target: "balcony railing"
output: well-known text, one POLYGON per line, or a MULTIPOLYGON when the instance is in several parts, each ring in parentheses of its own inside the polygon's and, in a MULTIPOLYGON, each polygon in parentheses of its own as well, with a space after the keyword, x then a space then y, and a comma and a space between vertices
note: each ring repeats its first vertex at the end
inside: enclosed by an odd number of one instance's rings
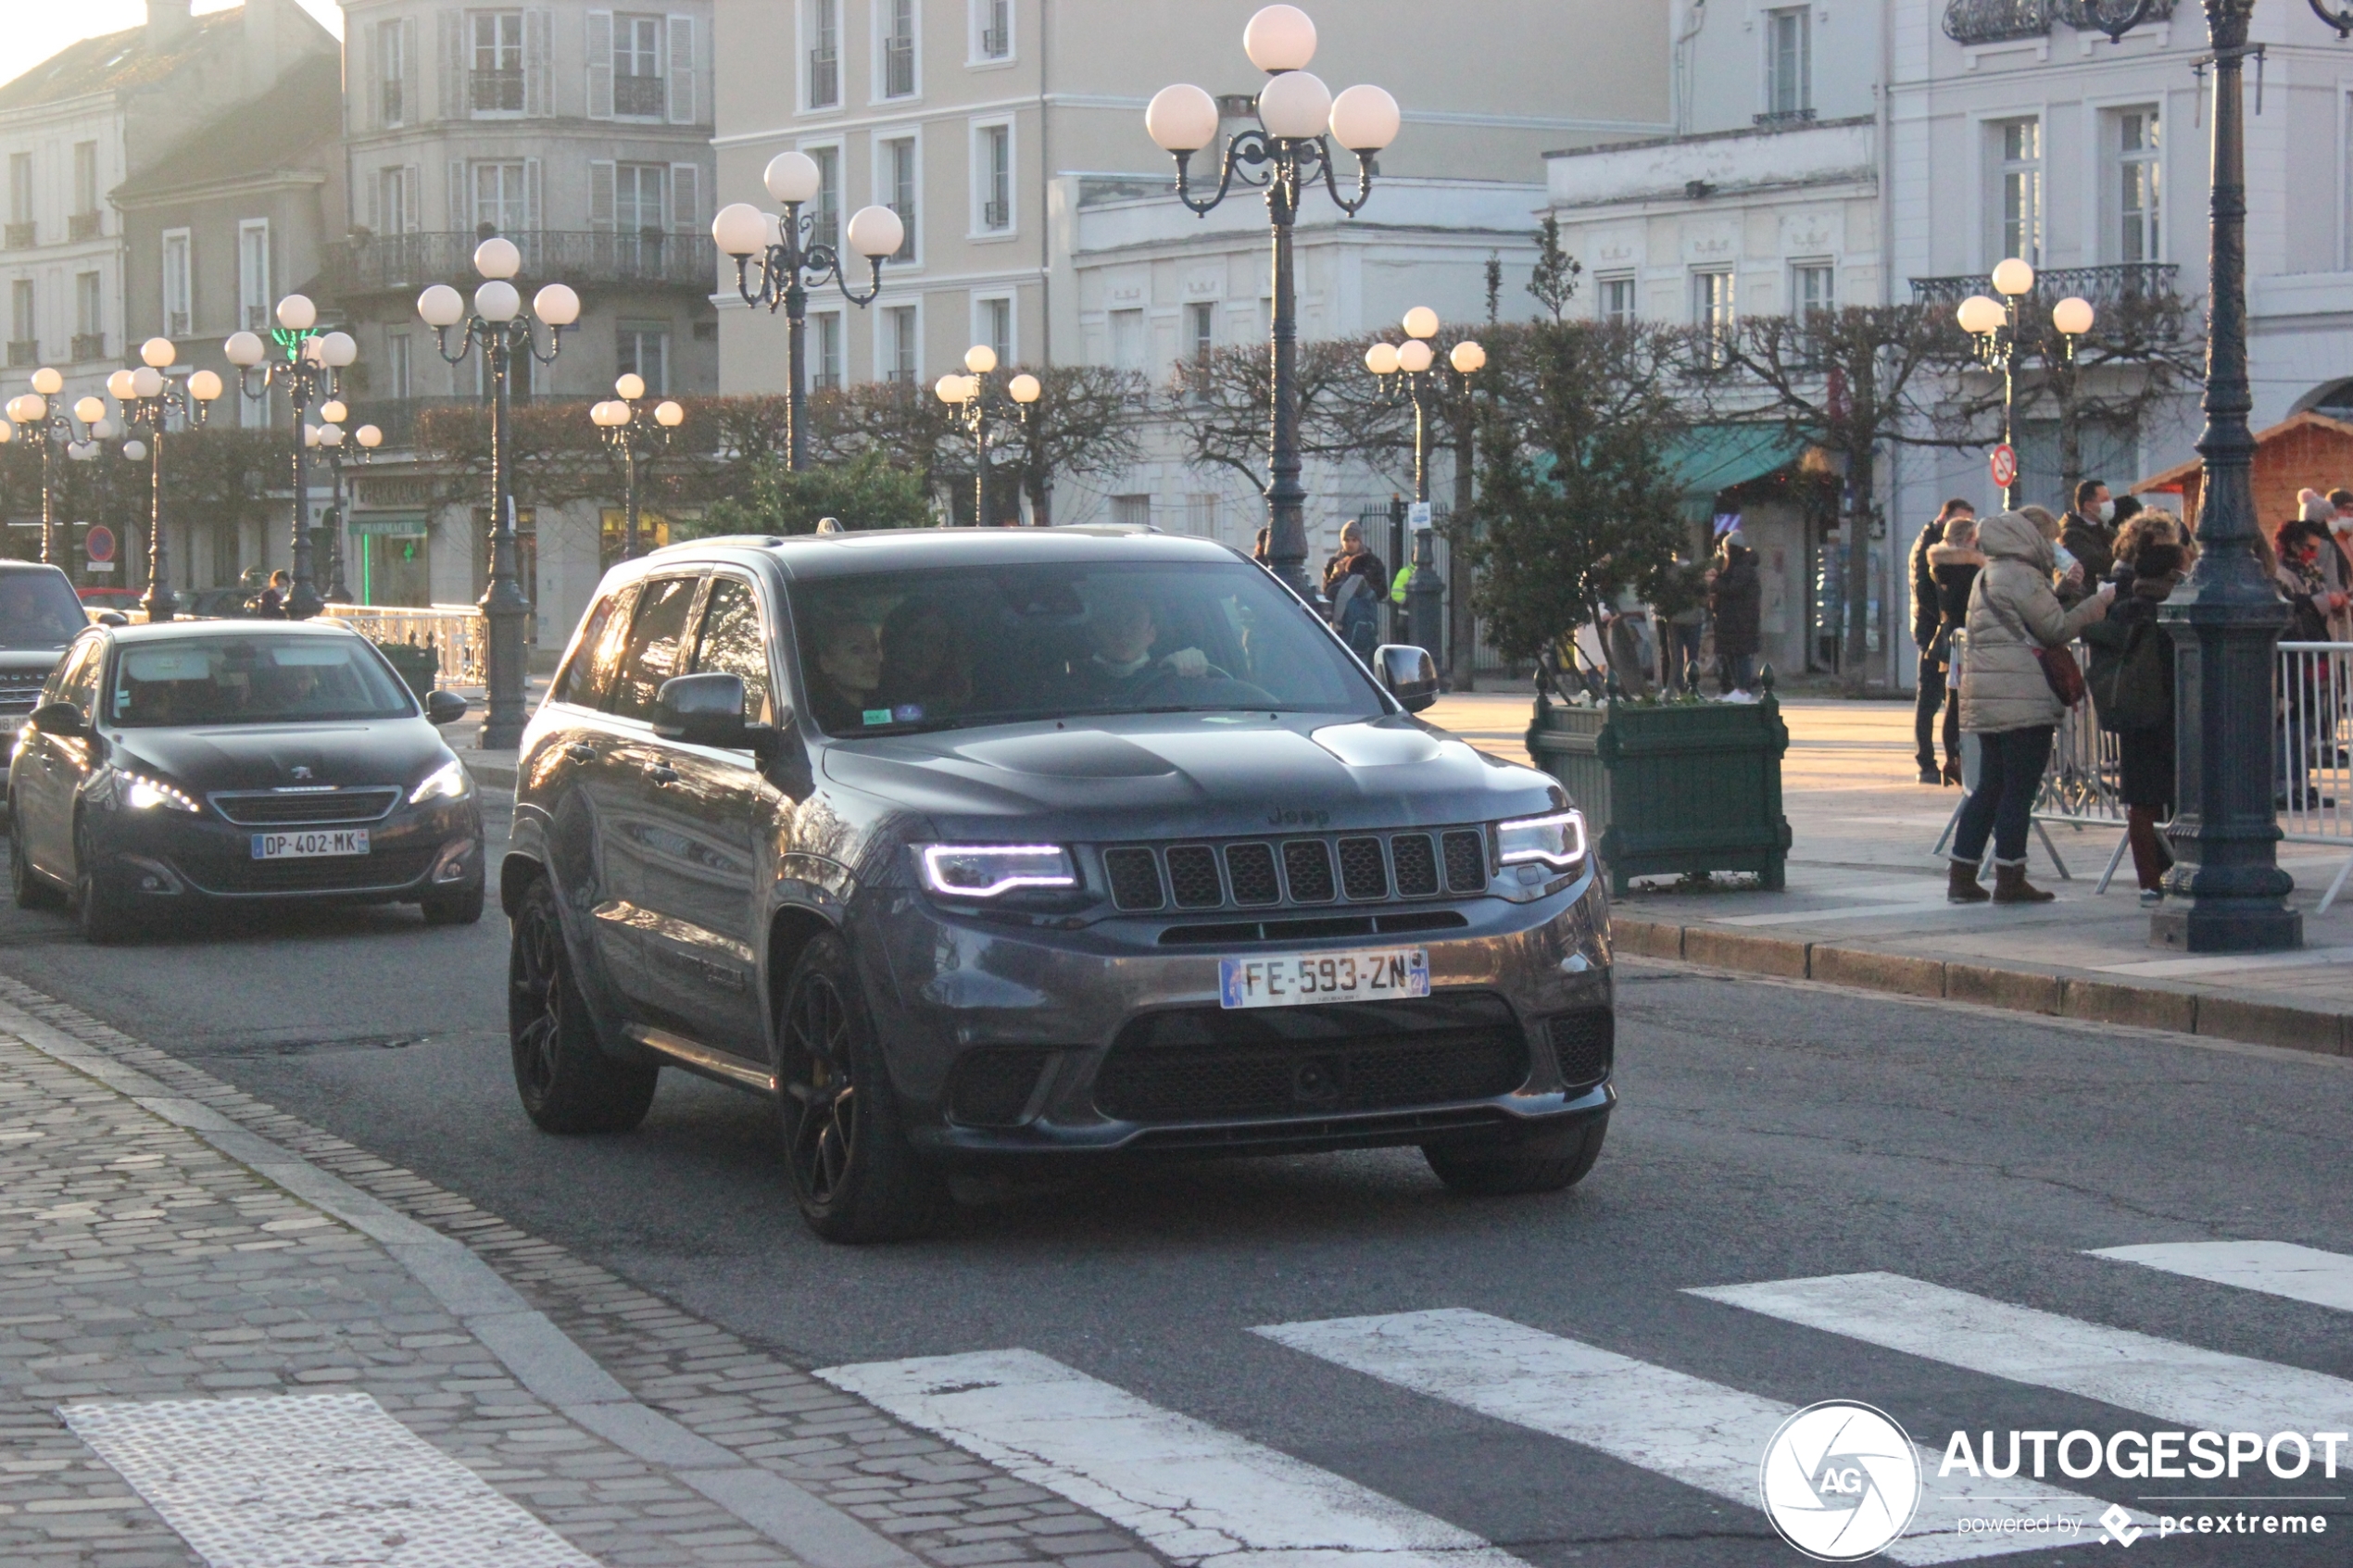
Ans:
POLYGON ((1944 18, 1944 31, 1956 42, 1967 46, 2045 35, 2050 28, 2050 0, 1950 0, 1944 18))
POLYGON ((629 117, 660 118, 665 114, 666 98, 664 80, 658 76, 618 76, 614 82, 614 108, 617 115, 629 117))
POLYGON ((82 241, 99 236, 102 227, 103 212, 94 210, 71 214, 69 219, 69 236, 70 241, 82 241))
POLYGON ((1002 196, 987 199, 982 206, 982 228, 990 231, 1000 231, 1008 227, 1010 220, 1010 203, 1002 196))
POLYGON ((1770 129, 1810 123, 1817 119, 1817 111, 1812 107, 1764 112, 1753 116, 1753 122, 1756 127, 1770 129))
POLYGON ((884 96, 888 97, 911 96, 914 91, 914 40, 911 37, 892 37, 885 39, 884 51, 885 77, 884 96))
POLYGON ((838 245, 840 220, 837 210, 821 209, 810 218, 810 243, 832 246, 838 245))
POLYGON ((8 340, 6 346, 6 358, 8 367, 12 369, 36 365, 40 358, 38 340, 27 339, 8 340))
POLYGON ((107 357, 107 339, 103 333, 75 333, 70 340, 70 358, 72 362, 81 363, 102 359, 107 357))
MULTIPOLYGON (((523 232, 508 234, 522 254, 522 280, 532 285, 559 281, 573 284, 639 283, 711 290, 717 276, 716 248, 709 233, 523 232)), ((323 271, 332 288, 347 293, 413 289, 435 282, 450 282, 470 293, 476 282, 471 259, 479 240, 473 232, 422 232, 357 239, 330 250, 323 271)))
POLYGON ((810 50, 808 102, 811 108, 830 107, 839 104, 839 64, 837 51, 826 48, 810 50))
POLYGON ((470 73, 470 107, 472 113, 522 113, 524 108, 524 77, 520 69, 506 70, 474 69, 470 73))
MULTIPOLYGON (((2164 298, 2174 295, 2178 266, 2165 263, 2123 263, 2087 267, 2043 269, 2036 273, 2034 295, 2054 301, 2072 295, 2082 297, 2097 307, 2134 300, 2164 298)), ((1991 278, 1983 274, 1911 278, 1914 303, 1954 306, 1972 295, 1992 295, 1991 278)))
POLYGON ((31 248, 36 243, 36 224, 32 221, 28 220, 20 222, 10 222, 6 225, 5 240, 6 247, 9 249, 31 248))
POLYGON ((188 310, 182 308, 167 312, 164 335, 176 340, 191 336, 191 317, 188 310))
MULTIPOLYGON (((2051 0, 2050 8, 2053 20, 2071 26, 2081 31, 2095 31, 2099 26, 2091 14, 2091 6, 2083 0, 2051 0)), ((2152 0, 2144 22, 2169 20, 2175 10, 2175 0, 2152 0)), ((2109 7, 2113 12, 2120 9, 2116 0, 2109 0, 2109 7)))
POLYGON ((980 36, 980 52, 983 58, 1002 59, 1009 52, 1009 31, 1002 23, 983 28, 980 36))
POLYGON ((401 125, 404 119, 404 101, 401 82, 396 81, 380 82, 380 119, 384 126, 390 127, 401 125))

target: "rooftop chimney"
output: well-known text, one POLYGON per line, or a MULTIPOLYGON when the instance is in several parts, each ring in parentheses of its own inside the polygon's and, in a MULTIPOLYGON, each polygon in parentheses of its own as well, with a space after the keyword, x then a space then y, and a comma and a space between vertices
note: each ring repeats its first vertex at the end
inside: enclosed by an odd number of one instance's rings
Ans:
POLYGON ((146 0, 145 37, 150 47, 158 51, 170 49, 192 31, 195 26, 191 14, 192 0, 146 0))

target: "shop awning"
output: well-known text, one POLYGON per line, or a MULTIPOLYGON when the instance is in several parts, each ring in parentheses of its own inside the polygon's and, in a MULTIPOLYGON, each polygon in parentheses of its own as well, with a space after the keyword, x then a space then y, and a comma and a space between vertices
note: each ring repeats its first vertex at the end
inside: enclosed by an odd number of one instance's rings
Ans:
POLYGON ((1697 426, 1669 444, 1667 465, 1677 478, 1680 498, 1686 515, 1696 521, 1709 519, 1718 492, 1770 474, 1799 458, 1807 445, 1780 424, 1720 422, 1697 426))

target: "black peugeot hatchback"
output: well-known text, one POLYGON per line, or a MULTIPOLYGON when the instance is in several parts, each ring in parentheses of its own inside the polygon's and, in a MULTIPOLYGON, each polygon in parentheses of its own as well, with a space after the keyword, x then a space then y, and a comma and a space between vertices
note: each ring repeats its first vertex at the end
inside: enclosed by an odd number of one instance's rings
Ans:
POLYGON ((1418 647, 1378 649, 1372 672, 1271 574, 1223 546, 1122 530, 938 530, 710 541, 670 547, 609 572, 522 743, 514 829, 499 890, 512 924, 510 1001, 514 1071, 525 1111, 549 1132, 618 1132, 642 1119, 666 1064, 772 1098, 799 1207, 820 1236, 851 1241, 908 1234, 932 1218, 955 1164, 1418 1146, 1446 1184, 1476 1194, 1558 1190, 1592 1169, 1615 1098, 1608 908, 1579 812, 1553 778, 1480 753, 1412 716, 1437 696, 1432 660, 1418 647))
POLYGON ((373 645, 341 624, 237 621, 89 628, 70 646, 18 738, 8 784, 12 886, 20 907, 73 903, 90 940, 118 941, 174 911, 183 920, 207 905, 325 899, 419 903, 429 922, 476 922, 484 901, 483 824, 474 784, 434 727, 463 715, 464 699, 437 691, 422 706, 373 645))

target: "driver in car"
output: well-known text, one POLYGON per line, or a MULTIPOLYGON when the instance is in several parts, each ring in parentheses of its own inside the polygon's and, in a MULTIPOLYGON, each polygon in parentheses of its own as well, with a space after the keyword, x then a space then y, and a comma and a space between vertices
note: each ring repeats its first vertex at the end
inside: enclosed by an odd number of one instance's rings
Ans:
POLYGON ((1201 679, 1211 671, 1206 655, 1197 647, 1186 647, 1155 660, 1151 652, 1160 633, 1152 606, 1139 596, 1115 589, 1095 599, 1087 625, 1090 652, 1072 668, 1085 696, 1095 702, 1124 705, 1151 705, 1168 697, 1176 683, 1201 679))

